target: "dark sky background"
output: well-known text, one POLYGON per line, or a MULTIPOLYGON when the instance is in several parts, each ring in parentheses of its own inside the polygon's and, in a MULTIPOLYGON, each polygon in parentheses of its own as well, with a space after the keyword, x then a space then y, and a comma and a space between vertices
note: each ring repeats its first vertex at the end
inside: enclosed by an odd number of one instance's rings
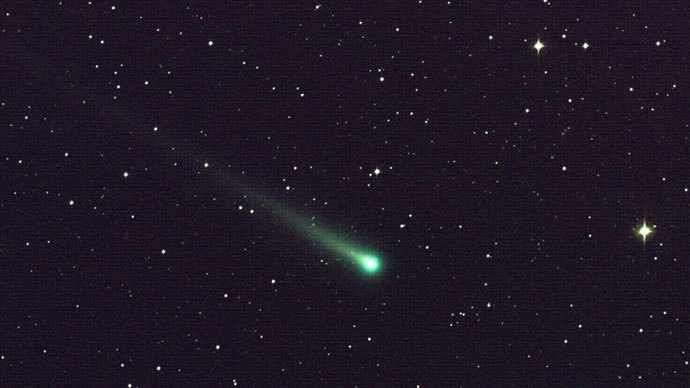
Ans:
POLYGON ((354 2, 232 1, 5 1, 0 12, 0 386, 121 387, 345 387, 688 386, 690 382, 690 223, 689 6, 683 2, 445 1, 354 2), (275 216, 275 203, 379 255, 382 270, 370 275, 275 216), (645 224, 653 231, 644 238, 639 232, 645 224))

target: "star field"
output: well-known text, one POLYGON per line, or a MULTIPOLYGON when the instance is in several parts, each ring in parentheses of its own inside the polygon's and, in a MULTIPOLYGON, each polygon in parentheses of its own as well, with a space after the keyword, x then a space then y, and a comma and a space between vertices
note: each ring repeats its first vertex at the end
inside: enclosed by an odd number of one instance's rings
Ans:
POLYGON ((0 386, 117 387, 423 387, 690 386, 690 245, 690 151, 688 7, 685 3, 474 2, 421 0, 393 2, 51 1, 0 3, 0 184, 0 307, 0 386))

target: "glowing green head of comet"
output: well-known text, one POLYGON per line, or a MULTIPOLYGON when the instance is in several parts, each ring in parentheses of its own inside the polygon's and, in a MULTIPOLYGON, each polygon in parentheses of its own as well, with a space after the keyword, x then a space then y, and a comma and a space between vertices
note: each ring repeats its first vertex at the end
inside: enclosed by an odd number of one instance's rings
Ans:
POLYGON ((358 260, 362 266, 365 271, 369 273, 374 273, 379 271, 380 265, 378 258, 372 255, 360 255, 359 260, 358 260))
POLYGON ((375 254, 368 252, 358 245, 349 242, 340 236, 323 228, 310 224, 309 226, 303 225, 302 229, 306 236, 337 255, 342 258, 348 258, 351 263, 360 269, 365 273, 369 275, 373 275, 379 273, 382 269, 382 265, 381 261, 375 254))
POLYGON ((365 274, 372 275, 379 273, 382 269, 382 263, 378 256, 370 252, 368 252, 360 246, 347 241, 340 236, 323 228, 317 227, 313 224, 305 230, 307 236, 329 250, 335 253, 342 258, 348 258, 353 265, 363 271, 365 274))

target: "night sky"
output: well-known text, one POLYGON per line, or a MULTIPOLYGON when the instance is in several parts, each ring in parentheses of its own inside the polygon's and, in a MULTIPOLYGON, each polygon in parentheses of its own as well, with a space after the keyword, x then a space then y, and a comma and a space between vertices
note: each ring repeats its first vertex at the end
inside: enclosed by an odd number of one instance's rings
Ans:
POLYGON ((690 386, 690 94, 690 7, 687 2, 441 1, 214 1, 4 1, 0 14, 0 386, 15 387, 541 387, 690 386))

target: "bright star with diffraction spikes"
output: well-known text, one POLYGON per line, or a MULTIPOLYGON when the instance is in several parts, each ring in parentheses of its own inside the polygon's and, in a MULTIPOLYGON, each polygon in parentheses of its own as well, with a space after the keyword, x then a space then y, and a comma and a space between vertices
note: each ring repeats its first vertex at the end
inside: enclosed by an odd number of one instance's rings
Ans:
POLYGON ((537 40, 537 42, 533 45, 534 49, 536 49, 538 54, 539 54, 541 49, 545 47, 543 43, 539 40, 537 40))
POLYGON ((644 222, 642 227, 638 230, 638 234, 640 234, 643 238, 643 242, 646 242, 646 238, 652 231, 646 224, 646 222, 644 222))

